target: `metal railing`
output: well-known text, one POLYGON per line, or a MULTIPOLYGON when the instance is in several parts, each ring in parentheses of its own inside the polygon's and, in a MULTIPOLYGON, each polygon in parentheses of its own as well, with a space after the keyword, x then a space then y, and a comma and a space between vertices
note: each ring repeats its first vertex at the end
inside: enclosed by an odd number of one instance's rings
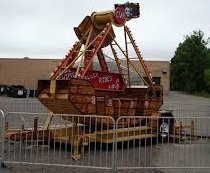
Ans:
MULTIPOLYGON (((3 159, 4 163, 22 163, 56 165, 78 167, 88 167, 106 169, 112 169, 113 165, 114 150, 109 147, 114 148, 114 142, 104 145, 102 136, 103 136, 104 129, 109 130, 111 125, 115 130, 115 125, 114 120, 110 117, 103 116, 83 115, 78 116, 74 115, 54 114, 56 115, 46 114, 26 113, 16 112, 6 113, 5 120, 5 132, 6 130, 4 150, 5 154, 3 159), (42 119, 51 119, 49 125, 42 119), (101 122, 107 123, 102 125, 101 122), (110 157, 104 157, 108 155, 110 157)), ((108 137, 113 140, 113 133, 108 137)))
POLYGON ((4 155, 4 149, 5 135, 5 117, 4 112, 0 110, 0 171, 1 173, 1 169, 3 165, 4 155))
POLYGON ((195 168, 210 169, 210 127, 210 117, 155 117, 120 117, 115 121, 112 117, 91 115, 76 115, 56 114, 38 113, 12 112, 5 114, 1 112, 0 120, 1 126, 1 153, 0 157, 3 163, 43 165, 65 167, 104 169, 110 170, 143 169, 164 169, 171 168, 176 169, 180 168, 185 169, 195 168), (132 126, 129 125, 132 120, 136 125, 132 126))
MULTIPOLYGON (((116 147, 115 151, 117 160, 116 168, 121 169, 143 169, 147 168, 154 169, 154 168, 159 169, 176 169, 180 168, 185 169, 190 169, 201 168, 210 169, 210 156, 209 152, 210 146, 210 117, 187 117, 183 118, 165 117, 158 117, 156 124, 151 125, 145 136, 145 131, 142 131, 143 138, 141 138, 138 133, 126 136, 127 140, 133 136, 135 136, 131 142, 121 143, 120 147, 116 147), (165 124, 169 125, 164 129, 165 124)), ((116 130, 119 122, 122 121, 137 121, 140 117, 120 117, 116 123, 116 130)), ((143 124, 150 124, 151 118, 145 117, 140 118, 144 118, 143 124)), ((140 126, 145 127, 141 123, 140 126)))

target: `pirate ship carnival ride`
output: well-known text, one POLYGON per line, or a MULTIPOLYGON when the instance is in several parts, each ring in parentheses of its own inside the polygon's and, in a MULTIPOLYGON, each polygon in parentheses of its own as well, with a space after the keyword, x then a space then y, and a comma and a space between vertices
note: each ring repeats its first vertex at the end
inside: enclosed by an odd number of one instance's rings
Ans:
MULTIPOLYGON (((123 4, 115 4, 115 9, 108 11, 91 13, 91 16, 86 16, 80 24, 74 30, 78 39, 66 56, 57 66, 52 73, 50 80, 38 80, 38 99, 51 111, 55 114, 98 115, 110 116, 115 120, 122 116, 152 116, 157 114, 158 110, 163 105, 162 87, 154 83, 135 40, 126 24, 129 21, 140 16, 140 9, 138 3, 127 3, 123 4), (117 38, 117 36, 121 29, 121 36, 117 38), (113 32, 116 27, 119 31, 113 32)), ((135 125, 138 121, 133 122, 128 120, 121 124, 123 127, 135 125)), ((100 119, 99 124, 105 124, 114 125, 108 119, 100 119)), ((90 123, 89 119, 84 118, 78 123, 90 123)))

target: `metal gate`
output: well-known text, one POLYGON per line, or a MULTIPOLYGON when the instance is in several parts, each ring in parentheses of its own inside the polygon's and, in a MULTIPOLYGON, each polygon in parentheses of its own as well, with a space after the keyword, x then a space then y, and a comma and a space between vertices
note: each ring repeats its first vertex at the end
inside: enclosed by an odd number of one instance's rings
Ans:
POLYGON ((137 130, 129 134, 125 137, 124 141, 131 141, 129 142, 120 142, 115 149, 115 153, 116 163, 115 167, 118 169, 125 169, 127 170, 136 169, 197 169, 210 170, 210 128, 210 117, 187 117, 183 118, 165 117, 159 117, 157 120, 152 118, 144 117, 120 117, 116 123, 116 129, 118 129, 118 123, 126 121, 133 121, 140 122, 139 126, 143 129, 140 133, 138 130, 139 127, 135 127, 137 130), (153 120, 157 121, 157 125, 152 124, 153 120), (144 125, 147 125, 150 124, 149 127, 144 125))
POLYGON ((5 130, 4 132, 5 126, 4 128, 5 122, 5 117, 3 111, 0 110, 0 172, 3 165, 4 157, 4 142, 5 136, 4 138, 5 130))
POLYGON ((78 115, 52 114, 38 113, 12 112, 5 115, 5 130, 6 132, 3 144, 4 157, 3 160, 4 163, 18 163, 42 165, 47 165, 69 167, 87 167, 103 169, 113 169, 114 151, 114 136, 115 122, 111 117, 104 116, 86 115, 78 115), (111 141, 104 145, 104 135, 106 135, 106 139, 111 141), (103 130, 110 130, 110 133, 105 134, 103 130))
POLYGON ((5 114, 1 111, 0 121, 1 125, 1 158, 3 164, 22 164, 27 165, 68 167, 79 169, 95 169, 97 173, 99 169, 110 171, 142 169, 210 169, 210 117, 204 117, 161 117, 121 117, 114 121, 112 117, 91 115, 70 115, 58 114, 36 113, 14 112, 5 114), (135 121, 135 126, 131 127, 128 125, 130 121, 135 121), (128 124, 123 128, 122 124, 128 124))

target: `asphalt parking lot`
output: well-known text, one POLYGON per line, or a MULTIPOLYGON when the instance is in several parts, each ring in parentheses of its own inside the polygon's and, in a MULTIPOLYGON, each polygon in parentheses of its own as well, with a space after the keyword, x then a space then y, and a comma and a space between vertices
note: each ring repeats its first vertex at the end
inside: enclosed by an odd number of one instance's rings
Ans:
MULTIPOLYGON (((206 167, 206 165, 210 165, 209 159, 210 157, 210 140, 207 138, 200 138, 194 141, 188 141, 176 143, 166 143, 159 145, 154 145, 151 150, 151 145, 147 146, 141 146, 142 148, 140 151, 140 147, 129 148, 128 155, 123 156, 125 159, 120 163, 124 168, 114 172, 129 172, 160 173, 176 173, 174 172, 183 173, 185 172, 190 173, 205 173, 210 172, 210 169, 195 169, 175 169, 175 167, 192 167, 206 167), (125 168, 131 164, 135 164, 135 153, 140 153, 141 150, 142 160, 144 160, 146 154, 151 155, 147 159, 150 165, 154 165, 154 169, 132 169, 132 170, 125 168), (163 167, 167 167, 161 170, 161 168, 155 169, 155 167, 163 167), (173 169, 166 169, 168 167, 174 167, 173 169), (131 158, 132 162, 129 161, 129 157, 131 158)), ((164 104, 161 109, 168 109, 173 110, 174 116, 180 118, 184 116, 189 118, 196 117, 202 117, 204 121, 199 121, 195 122, 200 126, 198 127, 203 126, 203 130, 201 132, 210 137, 210 131, 208 127, 210 126, 209 122, 206 122, 206 117, 210 117, 210 99, 188 95, 177 92, 170 92, 170 94, 164 97, 164 104)), ((7 167, 1 169, 1 172, 6 173, 17 173, 24 172, 36 173, 41 172, 45 173, 52 172, 87 172, 113 172, 113 170, 96 169, 77 167, 61 167, 49 165, 38 165, 16 164, 7 164, 7 167)), ((0 97, 0 109, 5 112, 25 112, 44 113, 48 112, 46 108, 41 105, 36 99, 13 99, 4 97, 0 97)), ((119 156, 116 158, 122 158, 121 154, 118 151, 119 156)), ((107 156, 111 158, 111 156, 107 156)))

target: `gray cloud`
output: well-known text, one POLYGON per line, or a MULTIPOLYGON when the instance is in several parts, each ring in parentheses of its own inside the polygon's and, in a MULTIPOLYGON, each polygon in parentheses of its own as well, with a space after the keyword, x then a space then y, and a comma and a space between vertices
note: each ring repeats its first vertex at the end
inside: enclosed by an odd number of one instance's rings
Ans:
MULTIPOLYGON (((92 0, 87 1, 83 0, 72 1, 68 0, 15 0, 0 0, 0 57, 6 57, 10 58, 17 57, 23 57, 27 56, 33 58, 62 58, 76 40, 75 34, 72 28, 79 24, 86 15, 90 15, 94 11, 100 11, 109 10, 114 8, 114 3, 123 3, 127 1, 119 0, 108 0, 104 1, 92 0)), ((183 41, 183 37, 195 30, 199 29, 203 31, 206 37, 210 37, 210 27, 209 20, 210 12, 209 8, 210 4, 210 0, 197 0, 193 1, 189 0, 178 0, 174 1, 160 0, 146 0, 138 1, 136 0, 132 2, 140 2, 141 14, 140 18, 128 22, 127 24, 130 28, 146 60, 147 59, 170 60, 172 57, 176 48, 181 41, 183 41)))

